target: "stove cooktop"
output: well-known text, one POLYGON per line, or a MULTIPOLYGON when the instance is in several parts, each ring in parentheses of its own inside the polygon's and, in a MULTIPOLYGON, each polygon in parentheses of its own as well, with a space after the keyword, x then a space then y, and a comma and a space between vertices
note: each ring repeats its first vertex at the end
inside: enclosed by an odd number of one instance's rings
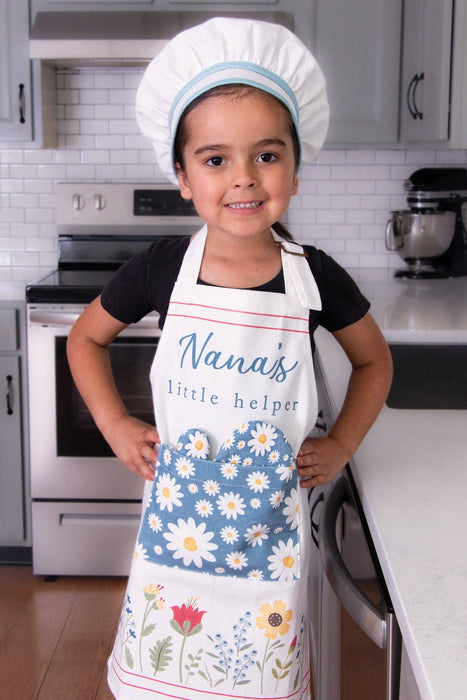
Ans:
POLYGON ((26 286, 26 302, 31 303, 89 303, 99 294, 115 273, 115 270, 55 270, 42 278, 26 286))

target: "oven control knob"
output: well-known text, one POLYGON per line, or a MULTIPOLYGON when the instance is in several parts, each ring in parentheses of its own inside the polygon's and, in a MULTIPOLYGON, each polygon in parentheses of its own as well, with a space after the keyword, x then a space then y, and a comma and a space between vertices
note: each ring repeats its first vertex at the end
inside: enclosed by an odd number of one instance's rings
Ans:
POLYGON ((72 202, 73 210, 77 211, 82 209, 83 208, 85 203, 83 198, 82 195, 78 194, 74 194, 72 198, 72 202))
POLYGON ((104 209, 106 205, 106 202, 104 198, 101 194, 95 194, 94 197, 94 208, 99 211, 104 209))

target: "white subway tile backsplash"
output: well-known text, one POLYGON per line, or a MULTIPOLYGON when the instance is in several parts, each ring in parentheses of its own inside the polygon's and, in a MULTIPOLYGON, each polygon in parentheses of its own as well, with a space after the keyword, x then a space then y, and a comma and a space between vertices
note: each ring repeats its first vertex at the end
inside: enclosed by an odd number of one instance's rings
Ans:
MULTIPOLYGON (((143 181, 166 182, 157 167, 151 142, 140 134, 136 121, 134 104, 136 92, 143 70, 139 68, 88 69, 57 71, 57 108, 59 149, 14 148, 0 149, 0 297, 2 284, 24 283, 41 275, 55 266, 57 237, 55 218, 57 182, 67 180, 143 181)), ((321 152, 312 165, 301 167, 299 193, 292 201, 286 220, 296 239, 323 248, 345 267, 396 267, 400 265, 399 257, 385 250, 384 233, 390 210, 407 207, 402 183, 416 168, 434 166, 465 166, 467 162, 466 150, 434 149, 412 147, 393 149, 384 148, 326 149, 321 152)))

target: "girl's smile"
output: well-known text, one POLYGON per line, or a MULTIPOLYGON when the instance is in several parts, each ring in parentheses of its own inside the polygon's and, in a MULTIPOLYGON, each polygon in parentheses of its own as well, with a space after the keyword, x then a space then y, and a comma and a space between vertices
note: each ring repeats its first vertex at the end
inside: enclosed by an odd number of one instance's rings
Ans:
POLYGON ((290 120, 287 110, 272 96, 257 90, 250 90, 245 94, 209 97, 194 108, 186 117, 187 138, 183 152, 183 167, 178 163, 177 169, 182 197, 192 200, 199 214, 207 223, 209 235, 231 243, 233 238, 254 239, 269 237, 270 226, 283 216, 287 209, 291 198, 297 192, 298 182, 295 170, 295 162, 290 120))

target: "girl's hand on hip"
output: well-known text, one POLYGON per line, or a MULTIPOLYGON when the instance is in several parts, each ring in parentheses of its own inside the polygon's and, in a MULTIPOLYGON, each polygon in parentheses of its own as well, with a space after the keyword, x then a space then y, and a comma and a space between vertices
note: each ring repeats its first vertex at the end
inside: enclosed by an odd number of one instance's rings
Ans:
POLYGON ((155 427, 131 416, 126 416, 121 418, 105 430, 104 436, 118 459, 130 469, 146 480, 153 481, 155 473, 155 466, 160 438, 155 427))
POLYGON ((325 484, 333 480, 343 468, 346 464, 350 456, 343 446, 334 438, 330 437, 308 438, 306 439, 299 450, 296 462, 298 474, 300 481, 300 486, 304 488, 309 488, 325 484))

